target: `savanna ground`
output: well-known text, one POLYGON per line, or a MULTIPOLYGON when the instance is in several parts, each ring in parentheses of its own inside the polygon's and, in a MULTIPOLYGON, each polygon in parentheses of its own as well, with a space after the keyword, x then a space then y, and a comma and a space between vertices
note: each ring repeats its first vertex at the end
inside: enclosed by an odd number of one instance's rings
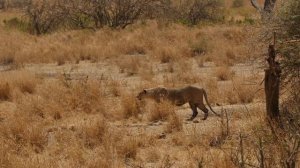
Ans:
MULTIPOLYGON (((257 17, 251 9, 250 3, 240 9, 233 9, 228 14, 232 21, 227 23, 202 25, 191 27, 179 24, 149 21, 132 25, 122 30, 101 29, 97 31, 87 30, 61 31, 41 36, 36 36, 6 27, 2 21, 14 17, 23 17, 16 10, 0 11, 0 58, 1 62, 0 93, 0 167, 165 167, 240 167, 241 156, 251 166, 260 164, 258 157, 261 145, 261 135, 269 135, 269 130, 265 128, 265 111, 263 87, 263 57, 258 58, 258 51, 253 47, 256 42, 250 38, 254 35, 255 26, 244 22, 245 16, 257 17), (206 121, 201 120, 203 113, 200 112, 194 122, 185 121, 192 113, 188 106, 175 107, 167 103, 157 104, 149 100, 140 102, 134 97, 143 89, 157 86, 180 87, 189 85, 199 86, 207 90, 209 102, 213 105, 213 109, 224 116, 220 118, 211 113, 206 121)), ((272 145, 263 141, 267 167, 272 167, 277 164, 276 157, 271 157, 277 152, 272 145)))

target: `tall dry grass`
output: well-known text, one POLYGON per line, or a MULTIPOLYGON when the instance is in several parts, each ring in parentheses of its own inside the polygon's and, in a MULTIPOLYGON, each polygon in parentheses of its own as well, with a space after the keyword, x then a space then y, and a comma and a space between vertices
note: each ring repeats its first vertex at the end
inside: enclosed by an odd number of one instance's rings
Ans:
MULTIPOLYGON (((0 43, 0 61, 3 63, 15 63, 19 64, 28 63, 56 63, 60 65, 67 63, 77 63, 83 60, 89 60, 93 62, 104 60, 108 58, 114 58, 118 59, 120 55, 131 56, 144 56, 153 58, 162 63, 166 63, 177 60, 179 58, 199 57, 205 55, 207 59, 220 63, 228 62, 227 59, 231 62, 240 61, 239 56, 247 54, 244 51, 246 44, 244 38, 245 34, 241 27, 231 26, 233 27, 220 27, 188 28, 182 25, 175 24, 171 24, 167 27, 161 28, 157 22, 153 21, 145 22, 146 25, 136 24, 125 30, 120 30, 102 29, 98 31, 84 30, 62 32, 58 32, 51 34, 37 37, 16 31, 8 30, 0 26, 0 38, 3 39, 0 43), (231 53, 234 53, 235 57, 227 52, 227 48, 232 49, 231 53)), ((122 63, 118 63, 123 70, 122 63)), ((124 62, 128 59, 122 59, 124 62)), ((132 73, 130 69, 129 73, 132 73)))
POLYGON ((162 121, 166 121, 169 117, 171 115, 174 113, 175 113, 174 105, 173 105, 169 102, 165 101, 161 103, 155 103, 151 106, 149 107, 151 108, 148 113, 148 120, 152 122, 162 121))
POLYGON ((18 71, 14 71, 2 72, 0 75, 1 80, 0 81, 0 99, 3 100, 12 100, 16 98, 17 98, 18 93, 27 94, 33 94, 35 91, 37 86, 41 81, 36 75, 24 70, 16 70, 18 71))
MULTIPOLYGON (((279 158, 281 150, 273 148, 276 144, 271 137, 271 132, 263 123, 263 109, 249 109, 250 113, 233 109, 228 111, 230 119, 230 135, 218 148, 209 146, 210 141, 220 135, 220 121, 213 117, 200 123, 189 123, 183 122, 183 115, 177 111, 175 106, 166 102, 155 104, 137 104, 134 95, 141 87, 162 85, 170 87, 176 87, 194 84, 202 85, 207 90, 209 103, 227 103, 232 104, 254 102, 260 95, 248 94, 255 92, 255 88, 243 84, 245 80, 237 81, 238 74, 234 76, 235 87, 229 87, 223 91, 223 84, 214 77, 210 77, 206 74, 200 74, 196 71, 199 66, 209 70, 214 68, 209 61, 226 68, 220 72, 219 78, 229 83, 231 78, 228 67, 238 62, 244 61, 246 44, 245 39, 246 34, 242 27, 222 25, 218 26, 186 27, 182 25, 172 24, 163 27, 158 23, 152 21, 141 24, 136 24, 124 30, 111 30, 105 28, 96 32, 88 30, 62 32, 36 37, 14 30, 6 30, 0 26, 0 61, 2 65, 23 64, 26 69, 27 64, 54 63, 62 66, 57 68, 63 69, 69 63, 80 63, 80 61, 101 62, 99 69, 105 69, 104 76, 97 80, 92 77, 81 79, 73 79, 67 75, 62 75, 58 78, 49 78, 41 79, 26 71, 18 71, 1 72, 0 93, 0 99, 5 101, 0 103, 0 167, 135 167, 145 167, 149 165, 156 167, 239 167, 240 159, 239 133, 245 136, 245 147, 247 161, 258 167, 255 157, 258 152, 257 143, 259 137, 263 137, 267 158, 274 154, 275 158, 279 158), (121 73, 114 75, 113 68, 119 68, 121 73), (155 124, 149 122, 166 121, 155 124)), ((278 165, 277 159, 269 159, 265 163, 278 165)))
POLYGON ((218 67, 215 72, 215 74, 218 79, 218 80, 223 81, 229 80, 232 79, 232 78, 234 74, 233 70, 232 72, 230 68, 231 67, 225 66, 221 66, 223 67, 218 67))

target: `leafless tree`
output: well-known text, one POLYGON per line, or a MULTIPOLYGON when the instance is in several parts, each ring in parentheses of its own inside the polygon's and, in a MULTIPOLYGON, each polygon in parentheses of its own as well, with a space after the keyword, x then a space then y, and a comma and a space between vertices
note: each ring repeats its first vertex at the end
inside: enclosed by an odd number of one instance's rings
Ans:
POLYGON ((102 28, 100 27, 106 26, 114 28, 124 28, 138 20, 145 12, 148 7, 156 1, 150 0, 82 0, 82 8, 79 10, 84 14, 90 16, 93 20, 97 28, 102 28))
POLYGON ((58 0, 31 0, 29 5, 27 6, 26 13, 29 18, 30 22, 30 26, 32 30, 32 33, 39 35, 50 32, 52 30, 60 24, 62 20, 64 15, 65 10, 64 12, 60 7, 63 2, 58 0))

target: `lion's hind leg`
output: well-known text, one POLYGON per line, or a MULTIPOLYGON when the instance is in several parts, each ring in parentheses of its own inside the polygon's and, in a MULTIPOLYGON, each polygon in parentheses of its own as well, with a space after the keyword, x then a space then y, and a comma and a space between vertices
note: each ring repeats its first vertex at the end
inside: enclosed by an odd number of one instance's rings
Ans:
POLYGON ((189 102, 190 107, 192 110, 192 115, 190 119, 188 119, 188 121, 192 121, 198 114, 197 108, 196 104, 189 102))
POLYGON ((199 103, 201 104, 197 104, 197 106, 200 110, 204 112, 204 118, 203 116, 202 120, 206 120, 207 119, 209 110, 207 109, 203 103, 199 103))

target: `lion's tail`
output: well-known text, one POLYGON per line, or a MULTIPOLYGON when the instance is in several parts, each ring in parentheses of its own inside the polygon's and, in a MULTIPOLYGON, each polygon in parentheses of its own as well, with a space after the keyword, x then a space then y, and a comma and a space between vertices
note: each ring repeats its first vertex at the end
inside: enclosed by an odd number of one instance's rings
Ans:
POLYGON ((205 90, 203 88, 204 99, 205 97, 206 102, 210 109, 215 115, 220 116, 220 114, 217 114, 212 108, 209 102, 208 101, 207 94, 205 90))

